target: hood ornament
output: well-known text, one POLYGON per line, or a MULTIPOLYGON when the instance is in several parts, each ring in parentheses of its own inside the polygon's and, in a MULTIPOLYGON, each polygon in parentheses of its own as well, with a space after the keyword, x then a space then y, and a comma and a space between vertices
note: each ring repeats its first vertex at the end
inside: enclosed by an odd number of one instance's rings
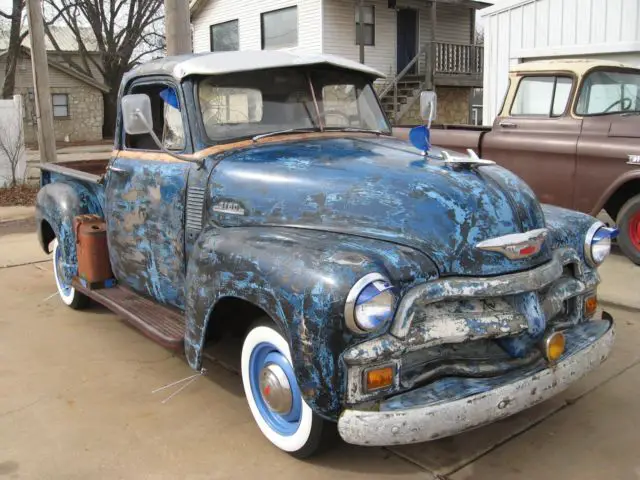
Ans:
POLYGON ((486 240, 477 244, 476 248, 486 251, 492 251, 500 253, 512 260, 527 258, 539 253, 548 234, 548 229, 542 228, 523 233, 511 234, 486 240))
POLYGON ((466 167, 480 166, 495 165, 494 161, 479 158, 475 151, 471 149, 467 149, 468 156, 453 156, 447 151, 443 150, 441 154, 445 164, 453 166, 468 166, 466 167))

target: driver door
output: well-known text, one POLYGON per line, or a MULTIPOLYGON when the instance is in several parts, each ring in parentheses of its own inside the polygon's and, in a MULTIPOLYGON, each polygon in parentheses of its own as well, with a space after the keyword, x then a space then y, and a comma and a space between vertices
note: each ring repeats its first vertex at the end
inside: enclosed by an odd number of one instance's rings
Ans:
MULTIPOLYGON (((109 251, 113 271, 119 283, 141 294, 148 296, 161 303, 183 308, 185 271, 184 226, 186 186, 190 163, 178 160, 160 151, 149 135, 127 135, 123 133, 121 137, 121 150, 112 158, 108 171, 106 194, 109 251)), ((185 131, 186 119, 179 87, 166 80, 148 81, 131 86, 128 93, 145 93, 151 98, 155 134, 163 141, 167 149, 185 153, 189 147, 185 131)))

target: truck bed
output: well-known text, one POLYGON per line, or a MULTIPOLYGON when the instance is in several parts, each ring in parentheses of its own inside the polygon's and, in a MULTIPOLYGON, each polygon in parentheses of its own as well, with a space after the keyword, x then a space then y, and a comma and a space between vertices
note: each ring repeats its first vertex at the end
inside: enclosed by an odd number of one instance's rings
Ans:
POLYGON ((39 166, 39 167, 43 172, 50 172, 62 174, 74 178, 94 183, 97 183, 106 172, 107 166, 110 160, 102 159, 98 159, 96 160, 74 161, 53 164, 51 163, 46 163, 39 166))

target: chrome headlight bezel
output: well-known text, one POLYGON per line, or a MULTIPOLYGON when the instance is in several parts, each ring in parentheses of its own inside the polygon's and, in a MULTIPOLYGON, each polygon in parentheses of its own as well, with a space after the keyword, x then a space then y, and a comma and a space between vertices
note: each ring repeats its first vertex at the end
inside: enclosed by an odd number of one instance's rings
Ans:
MULTIPOLYGON (((352 287, 349 292, 345 303, 344 312, 346 326, 353 332, 359 334, 365 334, 378 331, 383 328, 391 322, 397 303, 396 297, 394 303, 390 308, 391 315, 389 320, 382 323, 374 328, 364 328, 358 321, 356 309, 358 299, 365 289, 367 287, 374 282, 381 281, 390 284, 389 280, 383 275, 379 273, 369 273, 360 278, 352 287)), ((390 287, 389 291, 393 290, 390 287)))
POLYGON ((616 235, 617 231, 614 229, 609 229, 604 223, 597 221, 589 228, 585 236, 584 250, 584 254, 587 264, 594 268, 599 267, 610 254, 611 250, 611 241, 616 235), (593 253, 593 247, 602 243, 608 246, 607 253, 598 262, 593 253), (602 237, 599 240, 598 237, 602 237))

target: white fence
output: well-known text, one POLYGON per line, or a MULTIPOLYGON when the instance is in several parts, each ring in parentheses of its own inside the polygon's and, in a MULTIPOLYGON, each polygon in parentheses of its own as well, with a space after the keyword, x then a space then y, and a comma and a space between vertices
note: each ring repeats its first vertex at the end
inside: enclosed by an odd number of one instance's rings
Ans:
POLYGON ((11 100, 0 100, 0 187, 10 184, 12 178, 11 157, 17 159, 16 177, 18 181, 24 180, 26 169, 26 155, 24 146, 23 123, 23 108, 21 96, 17 95, 11 100))

